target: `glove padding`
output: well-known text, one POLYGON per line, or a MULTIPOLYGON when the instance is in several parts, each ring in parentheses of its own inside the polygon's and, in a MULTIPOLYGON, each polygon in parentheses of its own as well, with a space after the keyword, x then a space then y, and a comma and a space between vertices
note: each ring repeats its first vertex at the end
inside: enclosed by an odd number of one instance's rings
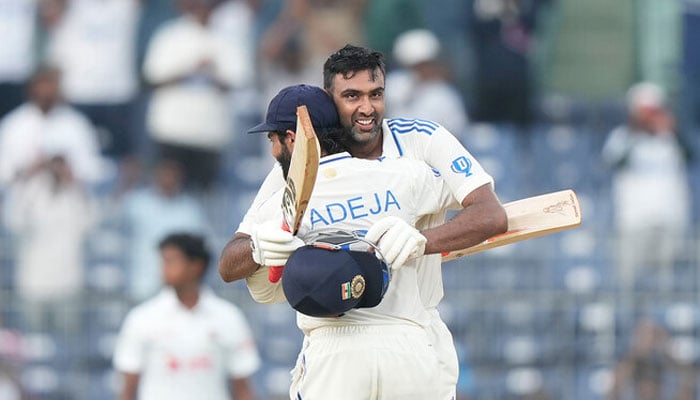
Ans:
MULTIPOLYGON (((284 266, 292 253, 298 248, 305 245, 303 241, 290 233, 282 229, 280 225, 276 224, 272 221, 269 221, 260 225, 253 233, 251 240, 252 256, 254 261, 261 266, 274 267, 279 267, 284 266)), ((270 281, 274 283, 278 281, 281 276, 281 268, 270 268, 270 281)))
POLYGON ((427 239, 416 229, 403 220, 395 216, 392 216, 381 219, 372 225, 364 238, 377 245, 383 259, 387 263, 395 270, 401 268, 408 259, 419 257, 424 254, 427 239))

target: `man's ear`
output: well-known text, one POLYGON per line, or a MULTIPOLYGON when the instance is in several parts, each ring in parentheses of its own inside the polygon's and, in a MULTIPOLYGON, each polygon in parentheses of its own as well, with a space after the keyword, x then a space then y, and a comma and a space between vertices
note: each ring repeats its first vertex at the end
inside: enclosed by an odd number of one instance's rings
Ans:
POLYGON ((286 140, 288 140, 291 142, 289 143, 294 143, 295 139, 295 132, 291 130, 286 130, 286 140))

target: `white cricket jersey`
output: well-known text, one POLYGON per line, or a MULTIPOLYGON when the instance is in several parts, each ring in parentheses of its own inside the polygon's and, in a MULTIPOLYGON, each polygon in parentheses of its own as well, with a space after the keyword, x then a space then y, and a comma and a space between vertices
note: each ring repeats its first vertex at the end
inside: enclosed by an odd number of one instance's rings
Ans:
MULTIPOLYGON (((464 147, 455 136, 439 124, 428 120, 395 118, 383 120, 383 155, 391 158, 402 157, 424 161, 442 176, 453 196, 461 202, 472 191, 486 184, 494 185, 492 177, 486 173, 479 163, 464 147)), ((441 271, 441 254, 432 254, 420 258, 418 268, 420 292, 423 303, 426 308, 435 308, 444 296, 441 271)), ((261 218, 257 215, 260 204, 264 199, 257 196, 238 228, 239 232, 250 234, 255 221, 261 218)), ((445 219, 445 209, 427 215, 417 221, 416 228, 422 230, 441 225, 445 219)), ((285 183, 280 168, 271 170, 263 185, 267 193, 271 192, 271 187, 283 188, 285 183)))
MULTIPOLYGON (((422 160, 439 172, 454 196, 460 202, 474 190, 486 184, 493 185, 493 179, 464 147, 456 137, 439 124, 428 120, 395 118, 383 120, 383 155, 388 156, 396 156, 422 160)), ((424 306, 429 309, 436 308, 444 295, 440 254, 431 254, 418 259, 419 290, 424 306)), ((416 225, 416 229, 423 230, 441 225, 445 220, 446 208, 433 214, 424 216, 416 225)))
MULTIPOLYGON (((413 225, 423 216, 432 214, 456 203, 437 174, 424 163, 408 159, 365 160, 353 158, 347 153, 339 153, 321 159, 316 185, 298 233, 299 238, 305 239, 313 232, 336 229, 364 232, 380 219, 389 216, 396 216, 413 225)), ((388 290, 380 304, 372 308, 354 309, 337 318, 316 318, 297 313, 298 326, 306 333, 320 326, 371 324, 396 324, 409 322, 424 326, 430 325, 430 316, 421 302, 415 260, 408 263, 394 274, 388 290)), ((266 201, 262 202, 257 214, 281 220, 281 190, 266 201)), ((257 285, 273 285, 259 279, 257 285)), ((260 269, 258 275, 266 275, 266 269, 260 269)), ((281 291, 281 285, 277 283, 277 292, 281 291)), ((254 285, 253 281, 248 280, 249 287, 254 285)), ((258 289, 252 288, 251 293, 258 289)))
POLYGON ((108 104, 121 103, 131 100, 138 92, 138 77, 136 67, 136 39, 141 9, 141 0, 72 0, 68 4, 65 14, 56 28, 49 43, 48 50, 50 60, 60 68, 63 74, 62 81, 62 88, 67 99, 75 103, 99 103, 108 104))
POLYGON ((201 289, 198 304, 192 309, 187 309, 179 301, 173 289, 168 288, 152 299, 134 308, 127 316, 120 332, 114 355, 114 367, 121 372, 140 374, 138 398, 142 400, 182 399, 230 400, 228 385, 230 378, 247 378, 259 368, 260 359, 250 329, 242 312, 234 305, 216 296, 209 289, 201 289))

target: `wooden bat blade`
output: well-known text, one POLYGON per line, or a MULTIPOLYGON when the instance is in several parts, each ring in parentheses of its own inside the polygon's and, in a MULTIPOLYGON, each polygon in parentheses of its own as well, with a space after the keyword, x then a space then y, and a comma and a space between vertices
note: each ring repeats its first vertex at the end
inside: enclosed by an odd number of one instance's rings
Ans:
POLYGON ((296 135, 282 203, 283 221, 283 227, 292 233, 296 234, 308 204, 315 183, 319 165, 320 153, 320 147, 306 107, 302 105, 297 108, 297 116, 296 135))
POLYGON ((564 190, 510 202, 504 205, 508 220, 508 231, 502 234, 494 236, 479 244, 466 249, 443 253, 442 260, 447 261, 497 247, 573 228, 579 226, 582 220, 580 205, 576 193, 572 190, 564 190))

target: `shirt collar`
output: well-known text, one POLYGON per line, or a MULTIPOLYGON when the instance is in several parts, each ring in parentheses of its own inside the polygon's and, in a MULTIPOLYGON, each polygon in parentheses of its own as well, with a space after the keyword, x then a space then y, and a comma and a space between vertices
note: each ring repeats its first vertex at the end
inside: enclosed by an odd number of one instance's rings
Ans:
POLYGON ((347 152, 340 152, 342 153, 338 153, 322 157, 320 160, 319 165, 322 165, 337 161, 342 159, 351 158, 353 157, 347 152))
POLYGON ((179 300, 174 289, 171 287, 164 287, 159 294, 158 298, 170 307, 186 311, 195 312, 201 311, 202 307, 205 307, 209 300, 213 295, 211 289, 204 286, 200 286, 199 297, 196 305, 191 309, 187 309, 179 300))

